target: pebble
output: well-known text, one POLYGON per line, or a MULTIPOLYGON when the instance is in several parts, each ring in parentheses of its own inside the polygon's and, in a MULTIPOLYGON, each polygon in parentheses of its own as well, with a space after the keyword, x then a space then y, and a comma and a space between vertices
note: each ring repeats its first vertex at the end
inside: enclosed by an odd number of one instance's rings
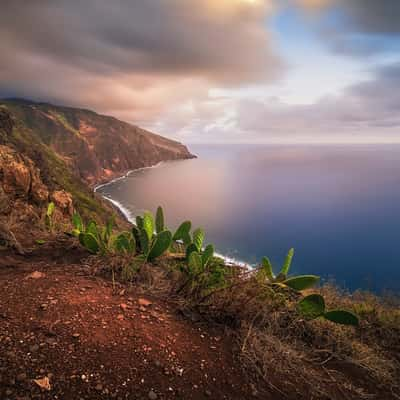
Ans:
POLYGON ((104 390, 103 389, 103 386, 101 384, 97 384, 95 388, 95 390, 100 391, 104 390))
POLYGON ((27 375, 25 373, 21 373, 17 375, 16 378, 17 381, 22 382, 26 380, 27 379, 27 375))
POLYGON ((159 397, 158 396, 152 389, 148 394, 148 398, 151 400, 155 400, 159 397))
POLYGON ((33 345, 29 347, 29 351, 33 353, 34 352, 38 351, 39 349, 39 345, 35 344, 36 345, 33 345))
POLYGON ((73 333, 72 336, 74 338, 79 338, 80 336, 80 334, 78 333, 73 333))
POLYGON ((139 305, 142 306, 147 307, 153 304, 152 302, 148 300, 143 298, 139 298, 138 301, 139 305))

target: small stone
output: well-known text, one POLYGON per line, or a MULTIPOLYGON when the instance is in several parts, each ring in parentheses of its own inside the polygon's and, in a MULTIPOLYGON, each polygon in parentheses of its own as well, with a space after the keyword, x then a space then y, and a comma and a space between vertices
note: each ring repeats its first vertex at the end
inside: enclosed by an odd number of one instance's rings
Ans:
POLYGON ((152 302, 148 300, 143 298, 139 298, 138 301, 139 305, 142 306, 147 307, 153 304, 152 302))
POLYGON ((73 332, 72 337, 76 339, 80 337, 80 334, 78 333, 74 333, 73 332))
POLYGON ((29 350, 31 353, 35 352, 39 350, 39 345, 36 344, 31 346, 30 345, 29 350))
POLYGON ((158 396, 152 389, 148 394, 148 398, 151 400, 155 400, 159 397, 158 396))
POLYGON ((122 304, 121 302, 120 307, 124 312, 128 307, 127 304, 123 303, 122 304))
POLYGON ((117 317, 118 320, 123 320, 124 319, 124 315, 123 314, 119 314, 117 317))
POLYGON ((205 390, 205 394, 207 397, 211 397, 212 394, 211 391, 207 390, 205 390))
POLYGON ((26 277, 25 279, 39 279, 45 277, 45 274, 39 271, 35 271, 33 272, 27 276, 26 277))
POLYGON ((48 304, 44 303, 40 305, 40 307, 42 310, 46 310, 48 308, 48 304))
POLYGON ((16 376, 16 380, 19 382, 22 382, 26 380, 27 379, 27 375, 25 373, 21 373, 16 376))
POLYGON ((104 390, 103 389, 103 386, 101 384, 97 384, 95 388, 95 390, 100 391, 104 390))
POLYGON ((7 389, 5 393, 7 397, 8 396, 11 396, 12 392, 13 394, 12 390, 8 389, 7 389))

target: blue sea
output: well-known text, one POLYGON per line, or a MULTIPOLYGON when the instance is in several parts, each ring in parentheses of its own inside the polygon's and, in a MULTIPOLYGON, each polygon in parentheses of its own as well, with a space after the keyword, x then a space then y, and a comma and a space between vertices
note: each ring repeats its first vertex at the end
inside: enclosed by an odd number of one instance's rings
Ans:
POLYGON ((399 293, 400 285, 400 145, 192 145, 190 149, 198 159, 162 163, 156 167, 132 172, 125 177, 98 188, 99 192, 119 205, 131 219, 145 210, 155 211, 158 205, 164 206, 168 227, 175 228, 185 219, 191 219, 195 227, 200 226, 206 230, 206 242, 214 244, 219 253, 255 266, 264 255, 268 256, 278 271, 289 248, 295 247, 292 273, 317 274, 349 290, 366 289, 380 293, 387 290, 399 293))

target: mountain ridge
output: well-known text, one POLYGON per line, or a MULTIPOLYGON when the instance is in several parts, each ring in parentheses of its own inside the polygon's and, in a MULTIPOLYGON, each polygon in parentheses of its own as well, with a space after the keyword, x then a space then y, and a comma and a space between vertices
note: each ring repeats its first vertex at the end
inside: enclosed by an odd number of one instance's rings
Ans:
POLYGON ((161 161, 195 158, 184 145, 174 140, 166 138, 111 116, 99 114, 92 110, 62 106, 22 99, 6 99, 0 101, 0 106, 5 107, 24 128, 28 128, 37 138, 61 157, 75 173, 79 177, 92 187, 124 174, 130 170, 154 165, 161 161))

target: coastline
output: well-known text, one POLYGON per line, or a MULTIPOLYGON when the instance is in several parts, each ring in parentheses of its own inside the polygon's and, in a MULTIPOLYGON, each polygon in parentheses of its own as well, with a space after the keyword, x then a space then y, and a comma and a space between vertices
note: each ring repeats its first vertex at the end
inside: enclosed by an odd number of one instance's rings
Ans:
MULTIPOLYGON (((107 182, 96 185, 93 190, 96 194, 98 189, 105 187, 113 183, 126 178, 132 173, 141 171, 149 169, 158 168, 169 161, 161 161, 151 166, 145 167, 141 167, 136 169, 130 170, 120 176, 114 178, 107 182)), ((136 216, 122 204, 118 201, 106 195, 100 194, 103 199, 111 203, 113 207, 115 207, 126 220, 128 222, 136 226, 135 220, 136 216)), ((256 266, 240 260, 215 252, 215 255, 223 259, 227 265, 235 265, 246 268, 250 269, 256 266)), ((170 161, 176 161, 175 159, 170 161)))
POLYGON ((129 170, 115 177, 108 181, 95 185, 93 189, 96 193, 99 188, 104 187, 110 184, 128 177, 131 173, 154 168, 161 166, 164 163, 169 161, 161 161, 153 165, 129 170))

